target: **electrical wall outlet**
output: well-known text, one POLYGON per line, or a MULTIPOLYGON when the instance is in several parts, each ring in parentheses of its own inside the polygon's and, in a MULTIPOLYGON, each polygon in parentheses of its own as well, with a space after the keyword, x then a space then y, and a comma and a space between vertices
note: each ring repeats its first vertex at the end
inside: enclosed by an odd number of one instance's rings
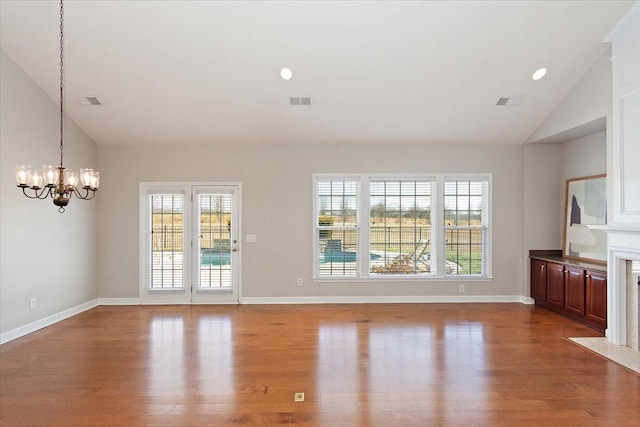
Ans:
POLYGON ((30 309, 35 309, 37 305, 37 299, 35 298, 30 298, 30 309))
POLYGON ((459 285, 459 291, 460 293, 464 293, 465 291, 465 285, 459 285))
POLYGON ((302 287, 303 285, 302 278, 297 278, 297 285, 298 287, 302 287))
POLYGON ((303 392, 299 392, 294 394, 294 401, 297 402, 303 402, 304 400, 304 394, 303 392))

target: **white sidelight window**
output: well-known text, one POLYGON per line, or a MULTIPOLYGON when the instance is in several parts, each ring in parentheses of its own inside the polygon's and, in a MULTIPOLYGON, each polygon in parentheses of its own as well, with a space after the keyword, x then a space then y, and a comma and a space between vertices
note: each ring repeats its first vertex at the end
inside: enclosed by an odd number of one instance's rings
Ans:
POLYGON ((444 217, 446 261, 445 275, 463 275, 486 276, 488 267, 489 195, 489 182, 485 179, 467 179, 445 178, 444 185, 444 217))
POLYGON ((332 178, 319 178, 316 182, 315 190, 316 198, 316 207, 314 215, 315 231, 315 253, 316 275, 320 277, 334 276, 351 277, 359 277, 357 265, 359 257, 359 220, 360 184, 359 179, 334 177, 332 178))

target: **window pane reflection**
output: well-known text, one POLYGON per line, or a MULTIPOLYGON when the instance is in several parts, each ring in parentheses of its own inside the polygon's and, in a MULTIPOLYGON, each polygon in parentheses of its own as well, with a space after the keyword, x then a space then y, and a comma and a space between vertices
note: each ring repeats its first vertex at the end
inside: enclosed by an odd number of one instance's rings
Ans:
POLYGON ((318 393, 338 393, 353 392, 358 389, 359 377, 358 354, 358 336, 356 324, 338 325, 324 325, 320 324, 318 332, 318 360, 317 369, 318 393))
POLYGON ((232 324, 231 317, 211 316, 200 318, 198 325, 198 364, 199 368, 198 375, 201 394, 208 396, 222 394, 233 396, 233 382, 234 376, 233 365, 232 324))
POLYGON ((184 320, 182 316, 164 316, 152 318, 150 330, 149 353, 149 392, 152 396, 167 395, 185 395, 185 366, 184 353, 185 349, 184 334, 184 320))

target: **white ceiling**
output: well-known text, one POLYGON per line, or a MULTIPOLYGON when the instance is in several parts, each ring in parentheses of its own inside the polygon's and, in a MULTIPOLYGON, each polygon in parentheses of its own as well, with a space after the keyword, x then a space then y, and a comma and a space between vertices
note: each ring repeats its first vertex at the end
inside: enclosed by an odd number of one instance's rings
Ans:
MULTIPOLYGON (((600 42, 633 1, 242 1, 75 1, 65 2, 65 111, 100 145, 267 143, 474 143, 522 144, 607 47, 600 42), (495 106, 497 98, 522 96, 524 101, 516 107, 495 106), (289 97, 311 96, 311 107, 290 107, 289 97), (531 81, 531 73, 543 65, 549 69, 547 77, 537 82, 531 81), (82 98, 96 95, 104 105, 96 107, 81 105, 82 98), (291 82, 280 79, 279 70, 286 65, 295 73, 291 82)), ((58 103, 59 6, 56 1, 0 1, 1 48, 58 103)))

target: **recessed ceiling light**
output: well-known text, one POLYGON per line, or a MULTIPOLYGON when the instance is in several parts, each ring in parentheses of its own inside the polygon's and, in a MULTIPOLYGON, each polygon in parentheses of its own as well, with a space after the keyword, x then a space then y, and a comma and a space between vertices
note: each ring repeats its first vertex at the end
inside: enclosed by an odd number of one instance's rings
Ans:
POLYGON ((542 79, 546 74, 547 73, 547 69, 545 68, 540 68, 533 73, 532 78, 535 81, 542 79))
POLYGON ((285 80, 290 80, 292 77, 292 71, 288 68, 283 68, 280 73, 281 77, 285 80))

